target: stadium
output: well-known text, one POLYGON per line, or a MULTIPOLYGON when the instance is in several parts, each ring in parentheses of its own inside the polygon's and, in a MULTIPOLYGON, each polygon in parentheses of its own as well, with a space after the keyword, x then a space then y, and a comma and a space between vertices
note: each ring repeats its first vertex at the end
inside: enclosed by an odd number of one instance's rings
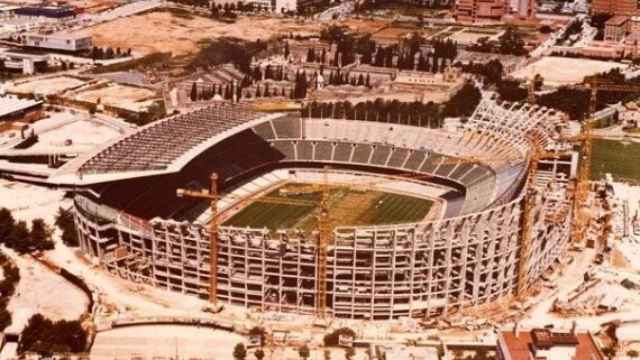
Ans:
POLYGON ((266 311, 314 314, 323 298, 327 316, 356 319, 390 319, 402 317, 432 317, 510 297, 535 283, 567 250, 570 240, 572 179, 575 175, 576 155, 564 155, 532 165, 533 150, 563 151, 570 147, 559 139, 564 125, 562 114, 530 104, 503 103, 485 97, 470 118, 454 128, 430 128, 414 125, 356 120, 311 118, 292 113, 260 113, 241 105, 220 105, 177 115, 149 124, 63 166, 51 180, 74 188, 74 214, 82 251, 119 277, 155 287, 208 299, 211 283, 215 284, 218 302, 266 311), (208 189, 212 172, 218 175, 217 274, 211 274, 208 224, 213 216, 207 200, 176 196, 176 189, 208 189), (325 184, 332 234, 322 261, 318 254, 318 206, 308 204, 319 202, 318 184, 325 184), (318 277, 323 277, 327 290, 319 291, 318 277))

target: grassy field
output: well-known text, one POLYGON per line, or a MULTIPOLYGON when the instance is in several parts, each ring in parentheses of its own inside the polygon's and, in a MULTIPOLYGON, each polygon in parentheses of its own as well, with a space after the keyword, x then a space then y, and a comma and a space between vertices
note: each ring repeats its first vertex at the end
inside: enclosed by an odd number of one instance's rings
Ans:
POLYGON ((615 179, 624 179, 636 182, 640 182, 640 144, 636 143, 626 143, 619 141, 597 139, 593 139, 592 161, 591 165, 592 171, 592 179, 603 179, 606 173, 611 173, 615 179))
MULTIPOLYGON (((341 187, 331 187, 329 197, 330 215, 334 226, 347 225, 376 225, 420 221, 427 215, 432 205, 432 201, 403 195, 374 191, 362 191, 341 187)), ((224 225, 259 227, 266 227, 272 230, 287 228, 297 228, 307 231, 317 229, 317 217, 319 210, 318 206, 308 205, 278 204, 256 201, 246 207, 226 221, 224 225)), ((299 199, 318 202, 321 194, 317 193, 299 195, 284 195, 277 189, 267 195, 273 197, 299 199)), ((294 192, 298 184, 289 184, 285 186, 290 192, 294 192)))

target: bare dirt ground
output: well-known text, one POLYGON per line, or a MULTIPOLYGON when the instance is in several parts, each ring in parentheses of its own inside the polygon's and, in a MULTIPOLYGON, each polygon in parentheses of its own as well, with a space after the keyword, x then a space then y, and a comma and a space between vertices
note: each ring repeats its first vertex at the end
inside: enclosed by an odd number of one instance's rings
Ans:
POLYGON ((233 37, 253 41, 260 39, 265 40, 276 35, 293 33, 302 35, 319 33, 322 24, 309 21, 305 23, 290 19, 284 19, 261 17, 240 17, 235 23, 230 24, 199 16, 177 16, 168 11, 156 11, 140 15, 129 17, 98 25, 88 29, 93 37, 94 42, 97 46, 127 49, 131 48, 134 52, 145 54, 156 52, 170 52, 175 56, 182 56, 196 53, 199 49, 199 45, 203 40, 220 37, 233 37))
POLYGON ((377 32, 389 24, 387 21, 349 18, 341 22, 341 25, 345 26, 349 29, 356 32, 371 33, 377 32))
POLYGON ((164 326, 141 326, 126 328, 121 328, 99 333, 91 351, 91 359, 113 359, 117 357, 126 358, 134 354, 150 358, 157 356, 165 357, 171 354, 176 354, 181 358, 232 359, 233 347, 238 343, 244 342, 244 338, 239 335, 222 331, 196 327, 168 325, 164 326))
POLYGON ((75 99, 88 102, 95 103, 99 101, 103 104, 107 105, 127 108, 132 109, 142 109, 147 105, 138 103, 157 97, 155 92, 147 89, 124 85, 118 84, 112 84, 108 86, 81 92, 75 96, 75 99))
POLYGON ((50 77, 42 78, 30 81, 17 82, 14 86, 9 86, 8 90, 20 94, 35 94, 48 95, 60 93, 72 88, 77 87, 85 83, 84 81, 76 78, 64 76, 57 77, 50 77))
POLYGON ((608 71, 614 68, 619 68, 623 70, 628 66, 620 63, 613 62, 572 58, 566 58, 549 56, 541 59, 511 74, 515 79, 524 79, 529 80, 538 73, 543 77, 545 85, 556 86, 567 85, 582 82, 585 76, 608 71))
POLYGON ((27 257, 12 256, 20 270, 21 279, 8 307, 12 313, 19 313, 14 319, 13 324, 16 328, 21 329, 33 314, 40 313, 52 320, 75 320, 80 317, 88 304, 88 300, 83 292, 60 276, 52 272, 43 266, 27 257))

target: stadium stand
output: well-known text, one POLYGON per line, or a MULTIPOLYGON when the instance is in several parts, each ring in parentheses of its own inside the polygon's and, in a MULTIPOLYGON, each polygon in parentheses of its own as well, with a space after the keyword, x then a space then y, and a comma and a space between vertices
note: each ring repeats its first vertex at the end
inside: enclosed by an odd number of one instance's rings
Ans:
POLYGON ((211 275, 218 279, 217 298, 223 302, 263 311, 312 313, 316 310, 318 261, 315 235, 294 228, 276 231, 220 225, 216 240, 219 248, 217 275, 209 272, 209 238, 204 226, 186 221, 186 214, 206 204, 175 197, 175 187, 198 188, 205 186, 212 170, 220 174, 222 191, 241 191, 235 184, 252 184, 245 189, 257 189, 281 178, 277 174, 328 163, 355 172, 425 175, 411 181, 423 181, 434 186, 445 183, 438 195, 446 204, 437 219, 404 224, 378 224, 371 226, 342 226, 333 230, 333 241, 327 249, 327 313, 333 317, 356 319, 390 319, 409 316, 422 319, 456 313, 463 307, 476 306, 512 296, 522 270, 526 286, 531 285, 569 248, 569 215, 559 223, 547 222, 546 212, 565 208, 570 214, 572 202, 541 197, 534 217, 534 228, 545 229, 533 240, 530 258, 521 257, 522 209, 527 170, 527 158, 532 146, 561 146, 553 140, 560 121, 556 113, 542 107, 501 103, 485 97, 467 123, 454 131, 355 120, 300 118, 290 114, 265 118, 238 108, 209 109, 168 119, 126 137, 84 163, 84 171, 129 171, 143 166, 130 158, 148 152, 158 157, 147 166, 166 168, 177 161, 181 151, 199 150, 201 139, 182 138, 183 146, 165 135, 178 129, 205 137, 223 132, 226 125, 235 129, 174 173, 101 183, 74 198, 74 217, 83 253, 100 261, 110 272, 130 280, 207 299, 211 275), (243 125, 225 124, 231 116, 243 125), (138 145, 150 148, 133 151, 138 145))
POLYGON ((250 120, 258 118, 263 115, 238 107, 220 106, 201 109, 187 114, 179 115, 157 122, 153 123, 139 131, 116 142, 87 161, 80 167, 79 172, 85 174, 115 172, 160 170, 167 169, 168 165, 190 149, 214 136, 250 120))

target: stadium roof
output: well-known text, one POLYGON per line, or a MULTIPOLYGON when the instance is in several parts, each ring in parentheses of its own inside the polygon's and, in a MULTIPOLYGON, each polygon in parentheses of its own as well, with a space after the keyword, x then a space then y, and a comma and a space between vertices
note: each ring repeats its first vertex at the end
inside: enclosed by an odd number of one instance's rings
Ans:
POLYGON ((85 185, 141 177, 174 173, 178 172, 198 155, 217 143, 231 136, 270 119, 283 115, 278 113, 267 114, 254 112, 240 106, 217 105, 174 116, 146 125, 131 133, 107 143, 94 152, 83 155, 65 165, 49 179, 50 183, 69 185, 85 185))

